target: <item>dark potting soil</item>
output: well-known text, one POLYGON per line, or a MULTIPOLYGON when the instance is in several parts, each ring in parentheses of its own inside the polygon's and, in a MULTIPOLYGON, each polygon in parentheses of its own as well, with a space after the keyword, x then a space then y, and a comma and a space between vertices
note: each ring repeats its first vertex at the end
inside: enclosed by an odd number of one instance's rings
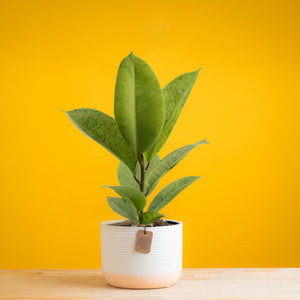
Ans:
MULTIPOLYGON (((160 219, 153 222, 153 226, 149 225, 136 225, 139 227, 152 227, 165 226, 169 226, 178 224, 177 222, 164 220, 160 219)), ((124 220, 124 221, 113 223, 109 225, 116 226, 130 227, 133 226, 135 223, 133 221, 129 220, 124 220)))

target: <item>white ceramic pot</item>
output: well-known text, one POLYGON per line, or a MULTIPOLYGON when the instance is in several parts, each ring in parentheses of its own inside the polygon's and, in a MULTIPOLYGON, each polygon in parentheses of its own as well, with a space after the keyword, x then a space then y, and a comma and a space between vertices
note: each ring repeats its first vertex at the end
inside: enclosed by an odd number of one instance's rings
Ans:
POLYGON ((180 277, 182 269, 182 223, 177 221, 167 220, 176 223, 170 226, 147 227, 147 231, 152 231, 153 235, 152 244, 150 253, 135 252, 136 235, 138 230, 143 230, 143 227, 134 227, 114 226, 110 224, 123 220, 101 222, 101 253, 102 269, 104 277, 110 285, 124 288, 143 289, 167 287, 176 283, 180 277))

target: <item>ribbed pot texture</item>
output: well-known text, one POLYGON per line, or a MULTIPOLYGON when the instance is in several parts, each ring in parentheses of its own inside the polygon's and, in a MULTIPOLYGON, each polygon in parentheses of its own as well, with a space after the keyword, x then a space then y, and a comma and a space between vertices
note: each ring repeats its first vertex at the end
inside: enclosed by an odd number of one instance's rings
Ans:
POLYGON ((101 253, 102 269, 104 277, 110 285, 118 287, 139 289, 167 287, 176 283, 180 277, 182 269, 182 222, 168 220, 177 223, 170 226, 147 227, 146 231, 152 231, 153 235, 152 244, 150 253, 135 252, 136 235, 138 230, 143 230, 143 227, 130 227, 116 226, 110 225, 122 220, 114 220, 101 223, 101 253))

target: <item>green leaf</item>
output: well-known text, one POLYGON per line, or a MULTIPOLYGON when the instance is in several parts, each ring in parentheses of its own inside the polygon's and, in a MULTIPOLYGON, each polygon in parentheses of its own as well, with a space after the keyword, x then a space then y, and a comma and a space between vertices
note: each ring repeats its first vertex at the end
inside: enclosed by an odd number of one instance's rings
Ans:
POLYGON ((139 224, 143 224, 145 225, 150 224, 156 220, 165 216, 157 212, 153 211, 148 211, 144 213, 142 213, 139 217, 139 224))
POLYGON ((173 80, 166 86, 162 90, 165 102, 165 120, 162 132, 158 140, 145 154, 147 160, 151 160, 159 151, 163 146, 168 138, 173 129, 182 110, 190 93, 199 73, 200 69, 194 72, 190 72, 179 76, 173 80))
POLYGON ((137 213, 136 209, 133 204, 126 200, 122 198, 114 197, 107 197, 107 200, 109 205, 112 209, 114 211, 122 216, 131 220, 134 222, 138 221, 137 220, 137 213))
POLYGON ((133 203, 138 212, 143 210, 143 209, 146 205, 146 199, 143 193, 137 189, 131 186, 105 186, 112 189, 117 193, 123 198, 128 201, 133 203))
POLYGON ((163 208, 165 206, 175 197, 182 191, 191 184, 201 177, 195 176, 188 176, 190 177, 185 177, 177 180, 171 183, 161 190, 152 201, 148 209, 148 211, 157 211, 157 212, 163 208))
POLYGON ((160 85, 154 73, 148 64, 144 61, 132 54, 123 59, 120 65, 117 76, 115 89, 114 110, 116 120, 121 133, 128 144, 137 153, 141 154, 148 150, 159 138, 164 123, 165 113, 165 108, 164 101, 160 85))
POLYGON ((171 153, 161 160, 151 172, 148 177, 147 181, 146 182, 146 187, 147 195, 149 195, 153 190, 155 186, 164 175, 170 170, 178 163, 193 149, 197 146, 201 144, 208 144, 207 140, 205 138, 205 140, 195 143, 196 144, 187 145, 176 150, 171 153))
POLYGON ((81 109, 77 109, 70 111, 66 112, 68 116, 75 126, 86 135, 101 145, 115 156, 126 164, 128 168, 134 172, 137 160, 135 152, 130 148, 120 133, 116 122, 113 118, 99 111, 92 109, 85 108, 81 109))

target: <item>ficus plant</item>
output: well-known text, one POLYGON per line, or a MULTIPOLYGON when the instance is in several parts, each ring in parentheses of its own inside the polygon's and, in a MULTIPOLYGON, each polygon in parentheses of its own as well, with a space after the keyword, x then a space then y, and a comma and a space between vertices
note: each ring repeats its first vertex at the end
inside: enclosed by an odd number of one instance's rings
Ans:
POLYGON ((148 197, 156 187, 162 177, 177 164, 193 149, 199 145, 207 143, 205 140, 182 147, 172 152, 162 159, 157 155, 168 138, 179 116, 197 78, 199 70, 183 74, 173 80, 162 89, 157 78, 148 64, 132 53, 123 59, 119 67, 116 80, 114 102, 114 111, 115 119, 100 111, 87 108, 77 109, 66 112, 68 116, 78 129, 101 145, 120 160, 117 175, 120 186, 105 186, 115 191, 121 197, 107 197, 108 204, 115 212, 139 225, 148 225, 165 216, 158 212, 184 189, 197 180, 199 176, 190 176, 179 179, 171 183, 161 190, 154 198, 146 211, 144 211, 148 197))

